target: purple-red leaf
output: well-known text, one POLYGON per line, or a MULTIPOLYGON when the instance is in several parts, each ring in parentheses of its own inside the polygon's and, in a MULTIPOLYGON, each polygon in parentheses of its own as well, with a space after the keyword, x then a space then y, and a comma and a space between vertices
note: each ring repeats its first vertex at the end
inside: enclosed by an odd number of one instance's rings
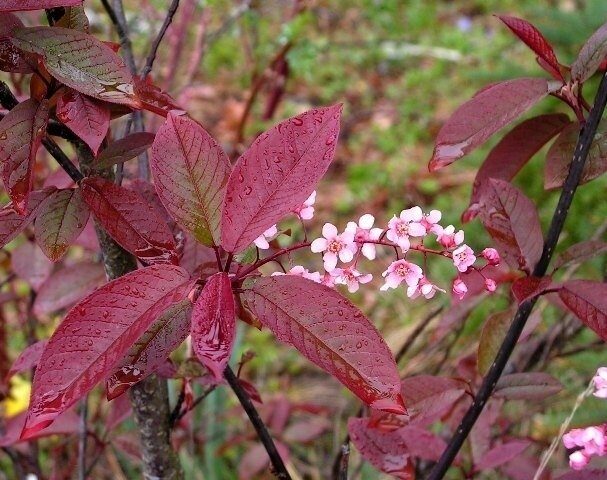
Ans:
POLYGON ((169 113, 165 122, 159 130, 154 141, 150 163, 154 176, 156 190, 166 209, 182 228, 188 231, 200 242, 208 246, 220 244, 220 226, 226 186, 231 168, 229 159, 221 147, 198 123, 186 116, 180 116, 169 113))
POLYGON ((282 438, 289 443, 297 442, 298 443, 308 443, 313 441, 319 437, 325 432, 331 429, 332 426, 330 421, 324 417, 316 416, 293 423, 286 428, 282 435, 282 438))
POLYGON ((49 314, 71 306, 86 295, 90 293, 106 281, 106 276, 103 267, 99 264, 85 262, 70 266, 56 272, 40 287, 33 306, 33 310, 36 315, 40 315, 49 314))
POLYGON ((238 161, 233 170, 228 183, 221 227, 221 245, 227 252, 238 252, 243 250, 261 234, 306 200, 326 171, 333 158, 336 148, 341 112, 341 104, 329 107, 316 109, 288 119, 259 136, 238 161))
POLYGON ((523 373, 516 373, 502 376, 495 387, 495 395, 510 400, 527 400, 538 401, 555 394, 562 390, 562 384, 556 379, 547 373, 539 372, 527 372, 523 373))
POLYGON ((220 272, 209 278, 195 304, 192 314, 191 330, 193 351, 202 364, 208 369, 216 380, 222 380, 223 372, 229 360, 236 332, 235 319, 235 304, 228 273, 220 272))
POLYGON ((559 291, 559 297, 568 308, 586 325, 598 334, 603 340, 607 340, 607 283, 584 280, 565 281, 559 291))
POLYGON ((49 27, 39 26, 15 30, 11 40, 16 47, 26 52, 41 55, 44 65, 51 75, 61 82, 79 92, 100 100, 127 105, 138 109, 140 105, 133 92, 133 79, 119 56, 106 44, 92 36, 80 31, 58 27, 49 27))
POLYGON ((479 340, 477 355, 477 370, 480 375, 485 376, 489 370, 491 365, 494 361, 498 351, 502 344, 511 323, 512 314, 512 310, 505 310, 494 314, 489 317, 483 326, 479 340))
POLYGON ((527 440, 513 440, 497 446, 488 451, 479 461, 475 466, 475 471, 480 471, 492 469, 497 467, 519 456, 524 450, 530 446, 531 442, 527 440))
MULTIPOLYGON (((32 435, 28 440, 33 440, 52 435, 67 435, 75 433, 79 431, 80 417, 71 409, 59 415, 54 423, 50 427, 36 431, 32 435)), ((0 436, 0 447, 7 447, 25 440, 20 437, 26 420, 27 412, 23 412, 7 420, 4 434, 0 436)))
POLYGON ((34 56, 25 54, 19 50, 11 43, 10 38, 13 31, 24 26, 20 19, 15 15, 9 13, 0 14, 0 70, 13 73, 32 73, 34 70, 35 60, 34 56))
POLYGON ((571 123, 566 114, 545 114, 523 121, 506 134, 491 151, 477 172, 474 182, 469 207, 462 217, 467 221, 476 216, 480 194, 480 185, 489 178, 495 178, 507 181, 512 180, 525 164, 552 138, 571 123))
POLYGON ((287 275, 261 278, 243 293, 248 307, 257 318, 274 333, 279 340, 295 347, 308 359, 334 376, 367 404, 376 409, 401 414, 405 413, 401 395, 398 371, 391 352, 378 331, 356 307, 334 290, 301 277, 287 275))
POLYGON ((530 276, 517 279, 512 285, 512 292, 519 304, 536 296, 544 294, 552 285, 552 278, 549 276, 540 277, 530 276))
POLYGON ((15 274, 28 282, 32 289, 37 291, 41 286, 49 277, 53 269, 53 265, 36 244, 32 242, 26 241, 13 250, 11 254, 11 265, 15 274))
POLYGON ((67 315, 50 339, 44 351, 35 374, 29 411, 22 438, 27 438, 52 422, 56 416, 70 406, 89 391, 101 380, 107 376, 157 317, 171 305, 187 296, 191 286, 188 273, 178 267, 167 265, 154 265, 130 273, 105 285, 77 304, 67 315))
POLYGON ((83 0, 4 0, 0 6, 0 12, 36 10, 66 6, 73 6, 82 5, 83 0))
POLYGON ((60 96, 57 102, 56 111, 57 118, 63 123, 75 134, 87 144, 96 155, 109 129, 110 117, 110 110, 106 105, 98 101, 88 97, 74 90, 68 89, 64 94, 60 96))
POLYGON ((465 155, 483 143, 496 132, 523 113, 549 93, 549 85, 545 79, 537 78, 520 78, 498 83, 479 93, 456 110, 442 128, 438 134, 432 158, 429 165, 430 171, 435 171, 448 165, 465 155))
POLYGON ((488 179, 481 188, 481 195, 479 215, 484 226, 494 241, 495 245, 504 261, 513 268, 530 273, 540 258, 543 247, 543 239, 539 217, 535 205, 518 189, 506 181, 495 179, 488 179))
POLYGON ((607 23, 605 23, 587 40, 571 67, 571 75, 572 79, 583 83, 594 74, 605 59, 607 55, 607 23))
POLYGON ((151 147, 155 137, 154 133, 144 132, 136 132, 112 143, 99 154, 94 165, 95 168, 100 170, 112 167, 117 164, 122 163, 138 156, 151 147))
POLYGON ((136 193, 126 189, 100 177, 90 177, 83 180, 80 185, 84 199, 97 219, 111 236, 124 248, 146 262, 167 263, 178 263, 175 241, 166 221, 157 213, 153 206, 147 203, 136 193))
POLYGON ((554 263, 554 268, 555 270, 566 265, 575 265, 580 263, 606 251, 607 251, 607 243, 597 240, 587 240, 571 246, 557 257, 554 263))
POLYGON ((15 360, 12 365, 6 376, 7 381, 14 375, 36 367, 39 361, 43 351, 47 343, 47 340, 40 340, 25 348, 15 360))
MULTIPOLYGON (((251 480, 268 467, 270 463, 270 459, 264 446, 259 443, 255 443, 242 457, 239 462, 238 471, 238 480, 251 480)), ((281 442, 275 441, 276 448, 283 462, 287 462, 290 456, 289 448, 281 442)))
MULTIPOLYGON (((580 130, 579 123, 574 123, 567 127, 557 138, 547 153, 545 166, 544 181, 544 187, 548 189, 561 188, 564 183, 569 171, 580 130)), ((584 184, 604 174, 607 170, 607 121, 602 121, 599 126, 598 130, 593 139, 579 184, 584 184)))
POLYGON ((29 205, 30 209, 28 215, 22 216, 16 212, 11 202, 0 210, 0 247, 3 247, 11 241, 29 225, 35 218, 42 202, 45 199, 57 189, 53 188, 48 188, 43 190, 31 192, 29 200, 29 205))
POLYGON ((152 374, 164 364, 169 356, 187 337, 190 331, 190 315, 192 311, 192 304, 188 298, 172 305, 160 315, 139 339, 134 344, 119 367, 106 381, 107 397, 109 401, 122 394, 130 387, 152 374))
POLYGON ((17 212, 24 215, 28 209, 28 198, 33 184, 32 170, 38 148, 45 133, 49 117, 48 101, 40 103, 33 99, 28 99, 9 111, 0 122, 0 163, 2 171, 2 179, 17 212))
POLYGON ((57 191, 46 199, 41 205, 35 223, 35 234, 37 243, 50 260, 56 262, 65 254, 68 248, 78 237, 86 225, 89 217, 89 209, 82 197, 80 189, 67 189, 57 191))
POLYGON ((562 74, 560 72, 560 65, 552 47, 537 28, 530 23, 520 18, 500 15, 498 18, 522 41, 543 61, 539 64, 549 72, 552 76, 558 80, 564 81, 562 74))
POLYGON ((415 477, 415 469, 405 442, 399 430, 387 432, 374 428, 370 423, 368 418, 350 418, 348 421, 348 431, 353 443, 364 458, 375 467, 379 470, 403 480, 413 480, 415 477))

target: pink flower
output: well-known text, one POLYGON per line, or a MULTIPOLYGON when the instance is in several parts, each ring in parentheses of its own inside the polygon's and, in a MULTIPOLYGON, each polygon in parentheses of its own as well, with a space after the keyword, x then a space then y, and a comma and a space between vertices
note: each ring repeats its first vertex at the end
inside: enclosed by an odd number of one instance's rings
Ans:
POLYGON ((596 374, 593 378, 593 381, 595 389, 593 395, 600 398, 607 398, 607 367, 599 367, 596 374))
POLYGON ((453 262, 456 268, 462 273, 467 271, 468 267, 472 265, 476 260, 473 250, 468 246, 464 244, 459 247, 453 251, 453 262))
POLYGON ((492 279, 488 278, 485 278, 485 289, 489 292, 493 292, 495 291, 497 286, 496 282, 492 279))
MULTIPOLYGON (((321 283, 321 276, 319 272, 311 272, 307 269, 302 266, 297 265, 291 268, 286 274, 290 275, 299 276, 310 280, 316 283, 321 283)), ((282 272, 274 272, 271 276, 275 276, 286 275, 282 272)))
POLYGON ((452 288, 453 293, 457 296, 460 300, 463 299, 466 294, 468 290, 467 287, 463 281, 462 281, 459 277, 454 280, 452 288))
POLYGON ((421 208, 417 206, 402 211, 399 217, 394 216, 389 222, 386 237, 400 247, 403 252, 409 251, 410 246, 409 236, 421 237, 426 234, 426 229, 422 223, 423 215, 421 208))
POLYGON ((435 285, 428 281, 425 276, 420 279, 418 284, 414 286, 409 286, 407 289, 407 296, 412 299, 414 299, 422 295, 427 299, 429 299, 433 297, 437 291, 445 292, 444 290, 439 288, 435 285))
POLYGON ((428 214, 424 214, 424 215, 421 221, 422 224, 425 228, 427 234, 437 227, 441 227, 438 224, 442 217, 442 213, 438 210, 431 210, 428 214))
POLYGON ((265 231, 258 237, 254 240, 254 244, 261 249, 268 249, 269 245, 268 240, 272 239, 277 233, 277 226, 273 225, 265 231))
POLYGON ((380 237, 383 231, 381 228, 372 228, 375 220, 374 216, 370 214, 366 214, 360 217, 358 224, 349 221, 345 230, 354 235, 354 241, 358 244, 362 244, 361 252, 368 260, 374 260, 376 256, 376 245, 372 243, 364 243, 365 241, 370 240, 377 241, 380 237))
POLYGON ((499 254, 496 249, 492 248, 485 248, 481 253, 481 257, 485 258, 487 260, 488 264, 494 266, 498 266, 500 263, 500 258, 499 254))
POLYGON ((419 266, 404 260, 398 260, 391 263, 387 270, 382 273, 382 276, 385 277, 385 283, 379 290, 387 290, 391 288, 395 289, 399 286, 401 282, 405 281, 408 286, 416 286, 423 276, 423 271, 419 266))
POLYGON ((605 425, 600 426, 593 426, 582 429, 573 429, 569 432, 563 435, 563 443, 566 448, 571 449, 576 449, 578 450, 570 454, 570 467, 577 470, 584 468, 588 463, 593 455, 604 456, 607 452, 607 446, 605 436, 605 425))
POLYGON ((293 212, 297 215, 303 220, 309 220, 313 218, 314 212, 315 210, 313 206, 315 202, 316 196, 316 191, 313 191, 311 195, 308 198, 301 206, 296 208, 293 212))
POLYGON ((332 272, 325 272, 321 277, 321 279, 320 283, 330 288, 334 288, 335 287, 335 283, 336 277, 332 273, 336 271, 335 270, 332 272))
POLYGON ((590 459, 587 455, 585 455, 581 449, 570 454, 569 459, 569 464, 572 469, 577 470, 581 470, 589 463, 590 459))
POLYGON ((359 284, 365 284, 371 281, 373 277, 371 274, 363 274, 355 269, 351 267, 343 269, 337 268, 330 273, 335 277, 335 283, 338 284, 347 285, 349 293, 353 293, 359 290, 359 284))
POLYGON ((463 230, 459 230, 456 234, 455 232, 455 228, 452 224, 444 228, 439 225, 434 225, 431 231, 437 235, 437 242, 447 249, 453 248, 457 246, 463 242, 464 238, 464 234, 463 230))
POLYGON ((314 240, 311 245, 312 252, 317 253, 324 252, 323 258, 325 271, 330 272, 336 268, 338 259, 345 263, 350 262, 357 250, 357 246, 354 242, 354 234, 346 231, 338 235, 337 227, 327 222, 322 229, 322 234, 324 238, 319 238, 314 240))

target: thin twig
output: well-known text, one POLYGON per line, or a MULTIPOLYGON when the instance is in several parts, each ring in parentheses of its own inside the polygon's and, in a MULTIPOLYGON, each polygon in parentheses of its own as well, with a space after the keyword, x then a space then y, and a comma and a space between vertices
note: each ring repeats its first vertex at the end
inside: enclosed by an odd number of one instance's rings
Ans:
MULTIPOLYGON (((460 423, 440 459, 431 472, 427 480, 439 480, 443 478, 470 432, 492 393, 509 359, 537 299, 537 298, 521 303, 494 361, 485 377, 471 406, 460 423)), ((588 121, 580 133, 568 175, 564 185, 545 240, 542 255, 538 263, 534 268, 533 275, 540 277, 545 275, 564 224, 576 190, 581 178, 585 163, 593 140, 607 103, 607 72, 602 78, 588 121)))
POLYGON ((151 72, 157 53, 160 44, 178 8, 180 0, 173 0, 167 12, 167 14, 159 32, 152 44, 150 51, 146 59, 146 62, 142 70, 141 75, 143 79, 151 72))
POLYGON ((270 459, 276 477, 282 480, 291 480, 291 476, 288 472, 272 438, 265 424, 258 413, 249 396, 240 383, 240 381, 229 366, 224 370, 224 376, 237 397, 255 429, 261 442, 266 450, 270 459))

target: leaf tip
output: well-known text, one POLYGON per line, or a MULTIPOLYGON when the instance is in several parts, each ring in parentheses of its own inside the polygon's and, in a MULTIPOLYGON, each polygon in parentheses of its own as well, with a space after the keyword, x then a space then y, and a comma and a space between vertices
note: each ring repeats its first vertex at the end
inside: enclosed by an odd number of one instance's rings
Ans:
POLYGON ((405 406, 404 401, 400 393, 398 393, 390 398, 381 398, 372 402, 370 405, 371 408, 382 411, 399 415, 408 415, 407 410, 405 406))

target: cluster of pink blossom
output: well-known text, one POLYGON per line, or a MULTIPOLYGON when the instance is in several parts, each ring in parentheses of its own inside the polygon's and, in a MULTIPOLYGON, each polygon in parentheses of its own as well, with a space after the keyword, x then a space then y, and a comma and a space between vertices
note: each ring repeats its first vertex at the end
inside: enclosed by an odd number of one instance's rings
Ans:
MULTIPOLYGON (((311 252, 321 253, 325 272, 311 272, 302 266, 295 266, 287 272, 278 272, 274 275, 288 274, 296 275, 333 287, 337 284, 345 284, 350 292, 356 292, 361 284, 366 284, 372 280, 372 274, 359 271, 361 257, 375 261, 378 246, 388 247, 395 252, 396 257, 382 274, 384 283, 379 290, 397 289, 404 282, 407 288, 407 296, 411 298, 422 296, 429 299, 438 291, 445 292, 426 277, 422 268, 407 257, 412 250, 422 253, 424 266, 429 253, 450 259, 458 273, 452 284, 452 290, 461 300, 469 290, 460 275, 473 268, 485 277, 485 289, 492 292, 496 289, 495 280, 484 276, 482 270, 489 265, 498 266, 501 258, 494 248, 485 248, 479 256, 486 261, 481 268, 474 267, 478 255, 464 242, 464 232, 451 225, 444 227, 439 224, 442 214, 437 209, 424 214, 419 205, 405 210, 391 218, 386 229, 374 227, 375 219, 372 214, 363 214, 357 222, 350 221, 342 233, 332 223, 324 223, 321 236, 310 243, 311 252), (440 248, 428 248, 423 244, 431 234, 440 248)), ((313 217, 316 192, 313 192, 303 205, 293 212, 302 220, 308 220, 313 217)), ((277 235, 277 228, 275 224, 254 241, 259 249, 269 249, 269 241, 277 235)))
MULTIPOLYGON (((563 444, 568 449, 574 450, 569 456, 569 461, 570 467, 576 470, 581 470, 588 464, 592 456, 603 456, 607 454, 607 424, 578 429, 573 429, 563 436, 563 444)), ((600 367, 593 378, 594 388, 593 395, 600 398, 607 398, 607 367, 600 367)))

